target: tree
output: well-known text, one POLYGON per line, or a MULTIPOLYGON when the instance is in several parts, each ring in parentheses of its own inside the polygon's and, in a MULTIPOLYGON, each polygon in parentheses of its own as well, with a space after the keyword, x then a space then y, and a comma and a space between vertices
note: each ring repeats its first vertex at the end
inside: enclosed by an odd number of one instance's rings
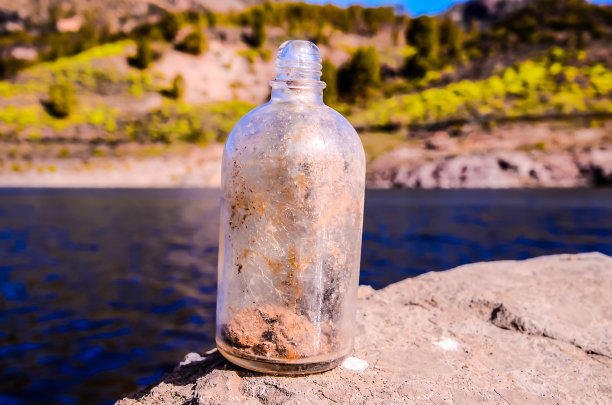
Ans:
POLYGON ((325 103, 329 104, 333 104, 337 102, 338 98, 338 70, 334 64, 330 61, 326 59, 322 64, 322 72, 321 81, 326 82, 326 87, 324 90, 324 99, 325 103))
POLYGON ((206 39, 199 29, 187 35, 175 48, 179 51, 195 55, 199 55, 205 50, 207 46, 206 39))
POLYGON ((146 69, 154 59, 154 52, 151 47, 149 43, 146 39, 142 38, 137 41, 137 50, 136 55, 128 58, 128 61, 131 65, 141 69, 146 69))
POLYGON ((178 32, 180 28, 180 23, 177 16, 175 14, 165 11, 159 23, 159 28, 163 36, 166 41, 171 42, 175 39, 178 32))
POLYGON ((534 42, 536 34, 538 27, 538 23, 536 19, 532 16, 527 14, 521 13, 508 21, 507 29, 510 31, 515 33, 520 41, 523 42, 530 43, 534 42))
POLYGON ((416 48, 418 54, 432 61, 436 61, 439 53, 439 43, 437 19, 429 16, 421 16, 411 21, 406 32, 406 40, 408 44, 416 48))
POLYGON ((77 103, 75 92, 72 86, 69 82, 61 82, 59 83, 55 83, 49 86, 48 95, 48 100, 46 104, 47 110, 50 114, 56 117, 61 118, 67 117, 73 110, 77 103))
POLYGON ((426 58, 417 54, 415 54, 406 58, 402 71, 403 75, 408 79, 419 79, 424 77, 429 69, 429 65, 426 58))
POLYGON ((450 18, 446 18, 439 24, 439 39, 442 57, 447 61, 453 62, 459 60, 462 54, 463 40, 463 32, 450 18))
POLYGON ((255 8, 251 14, 251 19, 250 24, 252 32, 250 39, 250 45, 254 47, 259 47, 263 45, 266 39, 265 24, 263 11, 259 8, 255 8))
POLYGON ((377 50, 373 47, 361 47, 356 50, 349 62, 344 64, 338 72, 338 85, 340 93, 348 98, 353 100, 361 98, 363 99, 368 98, 372 90, 379 86, 380 82, 380 65, 377 50))

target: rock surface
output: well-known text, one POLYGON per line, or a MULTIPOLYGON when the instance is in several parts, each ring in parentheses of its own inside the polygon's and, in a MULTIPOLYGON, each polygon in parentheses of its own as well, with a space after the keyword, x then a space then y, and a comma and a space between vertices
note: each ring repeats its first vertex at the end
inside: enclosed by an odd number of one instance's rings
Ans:
POLYGON ((505 188, 538 187, 566 188, 573 187, 612 187, 612 119, 602 126, 590 128, 581 128, 559 122, 525 123, 505 124, 488 130, 474 125, 465 125, 455 131, 443 130, 433 132, 415 131, 407 136, 410 141, 392 149, 375 158, 368 166, 367 186, 374 188, 505 188))
POLYGON ((332 403, 371 404, 604 404, 612 402, 612 258, 597 253, 549 256, 519 262, 513 261, 478 263, 439 273, 430 273, 394 284, 378 291, 360 286, 355 351, 340 367, 326 373, 296 378, 265 376, 240 369, 228 363, 215 350, 201 356, 193 354, 158 385, 119 401, 118 405, 147 404, 311 404, 332 403))
POLYGON ((571 187, 604 187, 612 185, 612 148, 607 149, 601 148, 586 152, 572 154, 568 152, 539 153, 516 151, 501 151, 486 153, 467 154, 456 156, 443 156, 431 162, 411 161, 409 157, 410 152, 400 149, 375 162, 368 176, 367 186, 375 188, 475 188, 506 188, 539 187, 564 188, 571 187))

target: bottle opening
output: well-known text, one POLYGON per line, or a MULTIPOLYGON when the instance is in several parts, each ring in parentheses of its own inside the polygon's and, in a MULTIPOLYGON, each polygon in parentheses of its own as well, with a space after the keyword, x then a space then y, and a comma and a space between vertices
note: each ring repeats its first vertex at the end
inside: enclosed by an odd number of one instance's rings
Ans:
POLYGON ((278 48, 276 62, 276 76, 275 80, 271 81, 271 86, 276 88, 279 84, 283 84, 289 87, 317 87, 322 89, 326 84, 320 81, 322 66, 320 52, 317 46, 313 42, 302 40, 290 40, 285 42, 278 48))

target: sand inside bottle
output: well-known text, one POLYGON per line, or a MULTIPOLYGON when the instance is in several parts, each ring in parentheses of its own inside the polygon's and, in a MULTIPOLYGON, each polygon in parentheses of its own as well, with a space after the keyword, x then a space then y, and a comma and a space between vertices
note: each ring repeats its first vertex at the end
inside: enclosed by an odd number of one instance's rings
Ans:
POLYGON ((338 342, 334 338, 335 333, 333 325, 329 323, 322 325, 321 332, 303 315, 299 315, 289 309, 276 305, 253 305, 237 312, 224 327, 222 332, 225 342, 245 355, 270 359, 297 360, 326 354, 333 351, 338 342))

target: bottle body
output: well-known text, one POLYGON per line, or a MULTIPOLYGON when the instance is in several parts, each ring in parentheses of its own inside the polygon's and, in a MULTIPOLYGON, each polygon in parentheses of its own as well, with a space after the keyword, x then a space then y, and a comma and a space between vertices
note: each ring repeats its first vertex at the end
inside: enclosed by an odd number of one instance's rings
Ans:
POLYGON ((350 124, 339 114, 323 104, 311 89, 284 88, 272 92, 272 100, 247 114, 234 128, 225 145, 222 167, 222 192, 216 341, 220 352, 232 362, 252 370, 282 374, 301 374, 322 371, 334 367, 352 351, 359 272, 365 178, 365 158, 360 139, 350 124))

